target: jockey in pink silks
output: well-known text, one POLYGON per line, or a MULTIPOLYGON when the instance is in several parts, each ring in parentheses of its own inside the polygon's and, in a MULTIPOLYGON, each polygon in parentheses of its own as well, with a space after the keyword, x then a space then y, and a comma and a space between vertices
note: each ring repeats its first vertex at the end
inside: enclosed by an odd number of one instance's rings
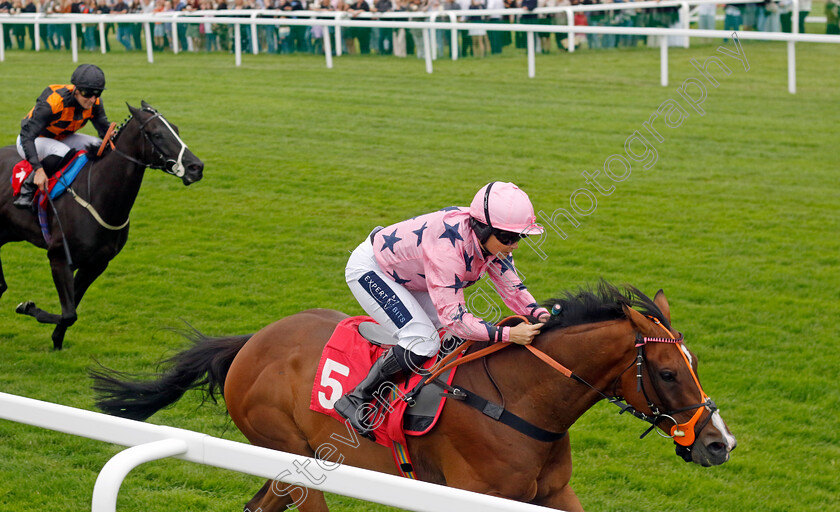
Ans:
POLYGON ((535 223, 534 209, 527 194, 512 183, 490 182, 477 192, 469 208, 451 207, 374 230, 354 251, 348 261, 345 276, 352 293, 369 316, 395 335, 399 342, 374 364, 366 378, 334 404, 334 409, 362 434, 368 434, 370 430, 361 411, 373 398, 374 392, 385 382, 398 383, 440 350, 439 327, 457 336, 478 341, 530 344, 543 325, 522 323, 512 327, 498 327, 471 314, 465 304, 464 288, 472 285, 487 273, 507 306, 517 314, 534 316, 543 322, 549 318, 549 312, 537 304, 516 273, 512 255, 522 237, 543 233, 544 228, 535 223))

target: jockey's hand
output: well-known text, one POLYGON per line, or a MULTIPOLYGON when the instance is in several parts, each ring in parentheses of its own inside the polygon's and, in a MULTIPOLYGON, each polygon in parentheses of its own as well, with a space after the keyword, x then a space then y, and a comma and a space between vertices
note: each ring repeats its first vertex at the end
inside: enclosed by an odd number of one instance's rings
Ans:
POLYGON ((546 313, 545 313, 539 317, 538 320, 543 323, 547 322, 550 318, 550 314, 546 313))
POLYGON ((534 324, 528 324, 524 322, 510 328, 509 339, 510 342, 522 345, 526 345, 530 344, 535 336, 539 334, 540 330, 543 325, 542 323, 534 324))
POLYGON ((33 180, 35 185, 43 192, 46 193, 47 186, 48 182, 48 178, 43 168, 39 168, 35 171, 35 175, 33 180))

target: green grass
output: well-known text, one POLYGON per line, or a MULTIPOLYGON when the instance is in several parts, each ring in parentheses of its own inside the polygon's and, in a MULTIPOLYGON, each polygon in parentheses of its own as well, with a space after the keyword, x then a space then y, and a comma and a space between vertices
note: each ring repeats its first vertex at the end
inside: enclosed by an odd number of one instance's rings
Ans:
MULTIPOLYGON (((112 121, 128 114, 122 103, 147 100, 180 127, 183 138, 206 164, 205 180, 186 189, 174 178, 150 169, 133 212, 129 244, 86 295, 62 352, 51 352, 50 328, 13 313, 16 303, 31 299, 51 311, 58 308, 45 253, 25 244, 9 244, 1 252, 9 289, 0 302, 0 391, 92 410, 93 398, 85 371, 95 360, 121 370, 145 372, 185 343, 166 328, 186 320, 208 334, 241 334, 308 307, 329 307, 360 314, 342 279, 347 255, 372 227, 452 204, 464 205, 486 181, 502 179, 518 182, 545 213, 569 205, 569 195, 586 184, 581 172, 598 170, 666 99, 680 99, 676 89, 685 78, 698 76, 688 59, 713 56, 717 44, 671 50, 671 86, 659 87, 658 49, 612 50, 537 57, 537 78, 528 81, 525 56, 517 52, 483 60, 437 61, 433 75, 416 59, 341 57, 329 71, 321 58, 310 56, 244 56, 242 68, 235 68, 232 55, 158 55, 151 66, 142 54, 81 54, 81 62, 99 63, 109 76, 105 102, 112 121)), ((836 348, 840 299, 838 269, 840 218, 836 120, 840 117, 838 47, 797 44, 798 94, 787 94, 785 44, 745 42, 750 71, 721 55, 734 72, 708 91, 704 117, 692 113, 679 128, 663 129, 656 165, 646 170, 637 164, 610 196, 597 195, 597 208, 575 228, 564 223, 567 239, 551 234, 543 247, 545 260, 523 246, 516 260, 538 300, 603 278, 633 284, 650 294, 663 287, 670 299, 673 321, 701 361, 700 377, 740 443, 730 462, 714 469, 685 464, 674 455, 672 444, 653 435, 639 441, 644 425, 600 403, 571 429, 575 466, 572 484, 589 511, 822 511, 840 508, 838 412, 840 361, 836 348)), ((118 447, 4 421, 0 423, 0 510, 87 510, 97 473, 118 447)), ((119 510, 238 510, 262 484, 259 479, 175 460, 149 463, 131 472, 120 491, 119 510)), ((0 115, 0 139, 13 143, 19 122, 45 84, 67 81, 74 67, 68 53, 10 52, 0 67, 4 100, 0 115)), ((219 406, 199 406, 200 397, 189 393, 177 406, 153 416, 152 422, 244 441, 219 406)), ((329 496, 334 511, 391 510, 337 496, 329 496)))

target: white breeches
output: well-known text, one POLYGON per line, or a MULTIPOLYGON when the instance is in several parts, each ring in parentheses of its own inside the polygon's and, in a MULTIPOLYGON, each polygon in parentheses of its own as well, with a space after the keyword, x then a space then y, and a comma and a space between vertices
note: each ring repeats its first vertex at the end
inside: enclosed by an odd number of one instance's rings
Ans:
POLYGON ((346 266, 345 277, 351 291, 366 313, 391 332, 399 339, 398 345, 420 356, 432 356, 438 353, 440 346, 440 340, 437 330, 441 325, 435 308, 427 292, 411 291, 396 282, 382 270, 375 259, 371 242, 368 238, 353 251, 346 266))
MULTIPOLYGON (((43 160, 46 156, 55 155, 61 157, 65 156, 70 150, 78 151, 84 149, 88 144, 101 143, 101 139, 87 134, 74 133, 60 141, 47 137, 38 137, 34 140, 39 161, 43 160)), ((16 143, 17 150, 21 158, 26 158, 23 149, 21 142, 20 135, 17 136, 16 143)))

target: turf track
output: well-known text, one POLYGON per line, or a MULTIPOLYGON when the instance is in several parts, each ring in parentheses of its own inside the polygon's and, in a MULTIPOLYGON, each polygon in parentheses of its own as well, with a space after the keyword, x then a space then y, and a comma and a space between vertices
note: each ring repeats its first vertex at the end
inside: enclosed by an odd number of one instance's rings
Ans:
MULTIPOLYGON (((671 51, 671 87, 660 88, 657 49, 537 56, 537 79, 527 80, 525 55, 509 53, 499 59, 438 61, 431 76, 416 59, 341 57, 329 71, 321 58, 248 56, 237 70, 230 55, 159 55, 151 66, 142 54, 81 54, 107 71, 106 105, 113 121, 128 113, 121 103, 147 100, 181 128, 183 138, 206 164, 205 180, 188 188, 157 171, 149 171, 132 215, 130 242, 86 296, 62 353, 51 353, 48 328, 13 313, 16 303, 30 299, 52 310, 58 306, 44 253, 22 244, 6 245, 1 253, 9 290, 0 302, 0 387, 2 391, 88 409, 93 405, 84 369, 95 361, 128 371, 151 371, 156 361, 183 346, 180 337, 165 329, 186 320, 208 334, 243 334, 303 308, 328 307, 360 313, 342 281, 347 254, 372 227, 452 204, 466 204, 475 190, 492 179, 513 180, 527 190, 538 209, 550 212, 569 205, 570 194, 587 185, 581 172, 599 169, 664 101, 679 98, 676 88, 688 77, 700 77, 689 61, 715 55, 715 45, 671 51)), ((718 88, 709 88, 702 118, 693 111, 679 128, 664 129, 656 163, 647 170, 637 164, 609 197, 595 192, 598 206, 562 239, 553 234, 542 247, 544 260, 525 246, 516 257, 532 292, 540 299, 604 278, 633 284, 650 294, 663 287, 670 299, 674 323, 701 361, 700 377, 741 444, 728 464, 708 470, 681 462, 668 442, 653 436, 639 441, 643 425, 600 404, 573 427, 574 486, 589 511, 819 511, 840 509, 837 469, 840 456, 837 334, 840 299, 838 269, 840 218, 836 120, 840 118, 838 46, 797 44, 798 94, 788 95, 784 45, 753 42, 745 46, 751 70, 734 67, 718 88)), ((0 511, 87 510, 97 471, 120 448, 0 421, 0 511)), ((258 479, 176 461, 161 461, 134 470, 122 487, 119 510, 238 510, 260 486, 258 479)), ((0 116, 0 138, 12 143, 20 120, 44 85, 66 81, 74 67, 68 55, 7 52, 0 74, 4 98, 0 116)), ((220 406, 199 407, 200 396, 190 395, 175 408, 156 415, 151 421, 242 441, 220 406)), ((333 495, 329 500, 337 511, 387 510, 333 495)))

